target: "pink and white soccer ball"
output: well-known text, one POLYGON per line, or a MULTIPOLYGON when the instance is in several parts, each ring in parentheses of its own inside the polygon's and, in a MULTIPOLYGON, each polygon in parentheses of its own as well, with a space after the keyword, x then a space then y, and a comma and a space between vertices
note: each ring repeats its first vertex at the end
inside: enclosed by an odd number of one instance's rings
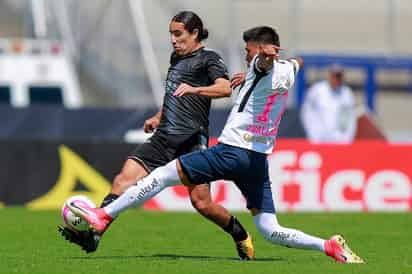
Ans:
POLYGON ((64 223, 68 226, 78 231, 85 231, 89 229, 89 224, 81 218, 77 216, 74 215, 70 210, 67 205, 68 204, 72 202, 75 202, 81 205, 86 205, 89 207, 95 208, 96 206, 90 199, 85 196, 81 195, 77 195, 71 197, 64 202, 62 209, 62 215, 64 223))

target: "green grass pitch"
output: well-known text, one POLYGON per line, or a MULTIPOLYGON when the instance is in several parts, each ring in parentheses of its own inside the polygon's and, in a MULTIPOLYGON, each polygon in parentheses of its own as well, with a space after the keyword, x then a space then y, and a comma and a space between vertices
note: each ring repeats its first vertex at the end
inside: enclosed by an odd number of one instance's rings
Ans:
POLYGON ((61 220, 59 211, 32 211, 21 208, 2 208, 0 212, 0 273, 154 273, 158 274, 187 273, 305 273, 336 273, 340 274, 349 273, 386 273, 412 273, 412 217, 411 213, 393 214, 351 214, 347 213, 311 214, 279 214, 279 220, 283 225, 300 229, 306 232, 327 238, 334 233, 342 233, 346 238, 353 249, 368 262, 364 265, 343 265, 335 263, 329 258, 319 252, 291 249, 272 245, 261 238, 254 227, 250 216, 246 214, 237 214, 240 220, 254 236, 257 261, 243 262, 238 260, 231 238, 214 225, 195 213, 166 213, 132 210, 120 216, 105 235, 97 252, 87 255, 74 245, 67 242, 57 233, 56 226, 61 220))

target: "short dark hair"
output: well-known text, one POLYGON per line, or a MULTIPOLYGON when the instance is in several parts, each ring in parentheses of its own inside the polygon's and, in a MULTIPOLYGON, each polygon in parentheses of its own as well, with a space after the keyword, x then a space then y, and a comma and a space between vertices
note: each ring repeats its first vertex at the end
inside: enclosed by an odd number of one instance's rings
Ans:
POLYGON ((278 32, 277 34, 276 30, 271 27, 267 26, 258 26, 260 27, 256 27, 246 30, 243 34, 243 40, 246 42, 253 42, 271 44, 278 46, 280 46, 280 42, 278 32))
POLYGON ((200 41, 204 40, 208 38, 208 31, 207 29, 203 27, 203 23, 199 16, 195 13, 191 11, 182 11, 177 14, 173 17, 171 21, 179 22, 184 24, 185 29, 190 33, 193 33, 196 28, 198 32, 197 40, 200 41))
POLYGON ((260 27, 255 27, 250 29, 249 29, 243 32, 243 38, 244 42, 248 42, 252 40, 257 35, 255 34, 259 31, 260 27))

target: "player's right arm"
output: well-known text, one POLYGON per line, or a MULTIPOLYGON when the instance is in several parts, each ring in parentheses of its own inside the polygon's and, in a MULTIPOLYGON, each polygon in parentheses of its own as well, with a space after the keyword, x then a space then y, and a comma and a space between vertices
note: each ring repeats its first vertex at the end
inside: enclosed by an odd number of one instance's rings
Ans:
POLYGON ((154 116, 148 119, 144 122, 144 132, 146 133, 150 133, 154 131, 159 125, 160 124, 160 120, 162 113, 162 109, 160 109, 154 116))
POLYGON ((194 87, 189 85, 185 83, 180 84, 176 90, 173 95, 178 97, 183 96, 194 94, 195 95, 205 96, 213 99, 217 98, 230 97, 232 90, 230 86, 229 78, 226 65, 223 60, 219 55, 214 52, 209 52, 205 64, 204 64, 207 71, 208 77, 212 83, 211 85, 207 86, 194 87))
POLYGON ((180 84, 176 90, 173 95, 178 97, 182 96, 191 95, 191 94, 204 96, 215 99, 216 98, 230 97, 231 93, 230 83, 227 79, 223 78, 217 78, 212 85, 208 86, 194 87, 184 83, 180 84))

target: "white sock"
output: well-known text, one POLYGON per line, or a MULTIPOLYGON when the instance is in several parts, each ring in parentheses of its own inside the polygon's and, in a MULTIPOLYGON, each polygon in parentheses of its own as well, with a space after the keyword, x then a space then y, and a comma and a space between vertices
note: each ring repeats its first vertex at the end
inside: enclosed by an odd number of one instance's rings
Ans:
POLYGON ((141 206, 144 202, 148 200, 165 188, 169 186, 176 185, 180 182, 180 178, 177 170, 176 163, 175 159, 164 166, 157 168, 146 177, 141 180, 137 182, 137 184, 130 187, 119 197, 115 201, 104 207, 105 212, 114 218, 121 212, 132 206, 141 206))
POLYGON ((275 214, 267 213, 261 213, 253 217, 255 225, 264 238, 272 243, 282 245, 288 247, 317 250, 324 252, 324 246, 325 240, 312 236, 306 234, 300 231, 293 229, 283 227, 279 225, 275 214))

